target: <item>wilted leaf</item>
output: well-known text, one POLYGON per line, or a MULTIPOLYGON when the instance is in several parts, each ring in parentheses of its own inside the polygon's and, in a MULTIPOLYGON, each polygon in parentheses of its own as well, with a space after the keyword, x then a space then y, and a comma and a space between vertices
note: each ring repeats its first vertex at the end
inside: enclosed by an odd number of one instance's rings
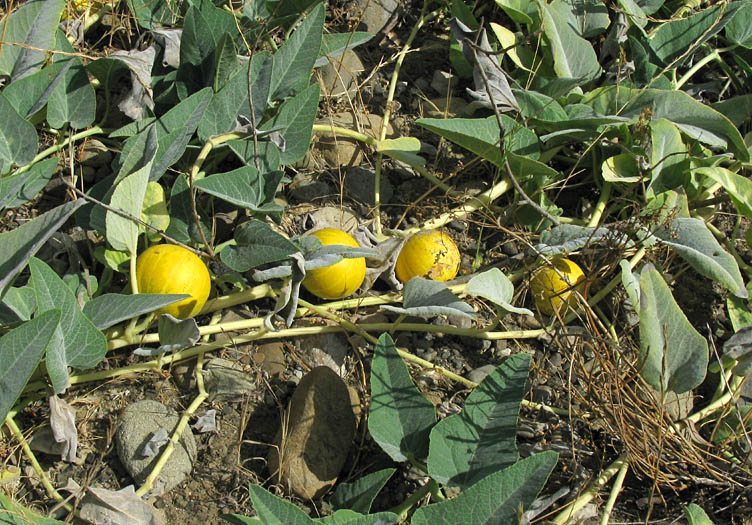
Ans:
POLYGON ((63 400, 54 395, 49 397, 50 409, 50 425, 54 439, 59 443, 64 443, 62 455, 62 461, 72 462, 76 461, 78 436, 75 418, 75 412, 71 406, 63 400))
POLYGON ((429 317, 439 315, 455 315, 475 319, 475 313, 471 306, 461 300, 451 292, 444 283, 419 277, 414 277, 405 285, 403 293, 403 308, 385 305, 381 308, 406 315, 429 317))

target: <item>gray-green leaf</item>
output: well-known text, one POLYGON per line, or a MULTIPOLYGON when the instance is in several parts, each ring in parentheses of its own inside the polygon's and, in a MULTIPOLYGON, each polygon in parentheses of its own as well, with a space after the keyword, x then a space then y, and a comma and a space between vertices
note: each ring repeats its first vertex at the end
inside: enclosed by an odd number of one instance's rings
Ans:
POLYGON ((403 294, 403 308, 385 305, 381 308, 402 314, 427 317, 438 315, 455 315, 475 319, 475 313, 471 306, 461 300, 451 292, 444 283, 419 277, 414 277, 405 286, 403 294))
POLYGON ((484 297, 503 309, 509 312, 527 315, 535 315, 528 309, 511 306, 511 301, 513 298, 514 288, 512 283, 506 275, 497 268, 492 269, 475 276, 467 283, 465 290, 466 294, 484 297))
POLYGON ((431 402, 424 397, 413 382, 406 365, 398 353, 392 338, 387 334, 381 334, 375 348, 370 377, 371 389, 371 402, 368 423, 369 434, 393 460, 400 462, 410 459, 421 459, 427 456, 429 442, 429 433, 436 420, 435 410, 431 402))

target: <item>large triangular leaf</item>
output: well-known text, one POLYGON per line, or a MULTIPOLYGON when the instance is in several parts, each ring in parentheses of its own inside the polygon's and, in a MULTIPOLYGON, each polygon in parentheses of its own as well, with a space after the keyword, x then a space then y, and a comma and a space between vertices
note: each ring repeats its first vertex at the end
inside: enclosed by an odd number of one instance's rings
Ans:
POLYGON ((83 312, 99 330, 104 330, 118 323, 155 310, 191 296, 184 294, 142 294, 130 295, 111 293, 97 296, 84 305, 83 312))
POLYGON ((259 485, 250 484, 249 489, 254 508, 258 517, 264 525, 304 525, 314 523, 312 519, 301 509, 292 503, 272 494, 259 485))
POLYGON ((96 96, 95 91, 89 81, 88 74, 81 61, 75 54, 75 49, 70 44, 62 31, 57 30, 57 50, 70 54, 56 54, 52 63, 61 69, 67 68, 64 78, 53 89, 48 101, 47 114, 47 120, 52 128, 59 129, 68 123, 72 129, 82 129, 93 123, 96 115, 96 96))
POLYGON ((0 74, 7 75, 14 81, 40 70, 47 58, 47 53, 54 50, 55 40, 55 32, 65 5, 65 0, 32 0, 24 3, 18 10, 10 14, 10 18, 4 17, 0 21, 0 25, 3 29, 3 48, 0 57, 0 74))
POLYGON ((484 297, 503 309, 509 312, 527 315, 535 315, 529 309, 516 307, 511 305, 514 289, 512 281, 497 268, 492 269, 474 276, 467 284, 465 290, 465 294, 484 297))
POLYGON ((519 459, 516 444, 516 427, 519 410, 525 391, 530 362, 528 354, 517 354, 510 357, 476 387, 467 399, 462 412, 452 415, 441 421, 432 429, 430 436, 430 449, 428 459, 428 470, 431 477, 443 484, 456 485, 466 489, 486 476, 511 465, 519 459))
MULTIPOLYGON (((38 138, 36 130, 32 124, 18 115, 12 104, 0 92, 0 175, 7 173, 13 165, 22 166, 27 164, 33 160, 37 152, 38 146, 38 138)), ((6 49, 10 46, 5 45, 6 49)))
POLYGON ((284 140, 285 147, 280 149, 280 164, 290 164, 301 160, 307 151, 311 141, 312 129, 318 107, 320 88, 319 84, 313 84, 293 98, 286 101, 279 109, 277 115, 260 127, 260 131, 277 131, 284 140))
POLYGON ((557 453, 549 450, 524 459, 505 469, 489 475, 453 499, 419 508, 412 517, 411 525, 433 525, 447 523, 457 523, 460 516, 463 525, 491 525, 519 523, 521 513, 531 505, 546 482, 558 459, 557 453))
POLYGON ((334 509, 349 509, 366 515, 370 512, 372 503, 378 494, 397 469, 391 468, 387 468, 361 477, 351 483, 342 483, 338 484, 336 491, 332 497, 330 503, 334 509))
POLYGON ((264 222, 256 220, 250 220, 237 228, 235 232, 236 245, 231 245, 224 248, 220 254, 222 261, 235 271, 244 272, 263 264, 280 261, 299 251, 298 247, 288 239, 273 230, 264 222))
POLYGON ((88 369, 99 363, 107 352, 107 344, 104 336, 81 311, 75 296, 65 283, 49 266, 39 259, 33 258, 30 261, 31 275, 30 284, 34 290, 37 304, 37 311, 41 313, 58 308, 62 311, 60 322, 47 351, 46 364, 47 371, 52 381, 55 393, 62 393, 69 385, 68 365, 80 369, 88 369))
POLYGON ((702 220, 693 218, 678 218, 673 221, 669 230, 659 230, 656 234, 664 244, 672 247, 680 255, 699 273, 719 283, 740 298, 747 298, 748 294, 738 265, 734 257, 723 249, 702 220))
POLYGON ((704 337, 696 331, 675 301, 665 281, 655 268, 649 265, 641 272, 640 283, 641 292, 640 308, 641 373, 647 382, 655 389, 660 392, 672 391, 678 394, 689 391, 701 383, 705 377, 708 363, 708 345, 704 337))
POLYGON ((413 382, 406 365, 398 353, 392 338, 387 334, 381 334, 375 348, 370 377, 371 391, 371 401, 368 422, 368 427, 370 435, 392 459, 399 462, 408 460, 425 458, 428 452, 428 443, 429 433, 436 420, 435 410, 431 402, 424 397, 413 382))
POLYGON ((721 184, 728 193, 734 203, 736 208, 739 213, 749 218, 752 218, 752 182, 748 178, 721 167, 717 166, 715 167, 704 167, 694 170, 695 173, 709 177, 721 184))
POLYGON ((238 206, 256 211, 260 210, 263 204, 272 200, 283 174, 279 171, 261 176, 254 167, 247 165, 229 172, 216 174, 194 181, 194 186, 205 192, 238 206))
POLYGON ((12 283, 16 276, 26 265, 28 261, 39 249, 75 211, 85 203, 83 198, 60 206, 8 232, 0 233, 0 243, 6 255, 0 261, 0 299, 4 295, 6 290, 12 283))
POLYGON ((600 73, 601 69, 592 45, 578 34, 576 30, 578 22, 574 14, 576 8, 563 0, 555 0, 550 3, 539 1, 539 6, 542 13, 542 26, 552 50, 554 61, 554 69, 559 78, 567 78, 587 81, 595 79, 600 73))
POLYGON ((39 363, 60 321, 61 312, 58 308, 44 313, 5 334, 0 339, 0 361, 3 365, 0 369, 0 421, 5 421, 6 415, 20 395, 29 379, 39 363))
POLYGON ((322 3, 313 9, 305 18, 303 22, 275 54, 270 87, 270 100, 278 100, 295 95, 303 90, 309 83, 312 70, 320 49, 324 22, 324 7, 322 3))

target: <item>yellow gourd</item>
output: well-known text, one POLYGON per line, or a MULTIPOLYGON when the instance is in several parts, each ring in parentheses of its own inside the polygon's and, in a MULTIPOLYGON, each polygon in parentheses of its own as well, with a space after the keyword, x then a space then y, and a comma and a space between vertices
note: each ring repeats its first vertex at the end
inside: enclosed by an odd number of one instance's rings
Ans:
POLYGON ((136 274, 139 292, 157 294, 189 294, 191 297, 161 308, 157 313, 168 313, 179 319, 185 319, 195 316, 204 305, 209 295, 211 287, 211 278, 205 263, 196 255, 188 249, 176 245, 160 244, 149 248, 139 255, 137 261, 136 274))
POLYGON ((458 248, 450 236, 438 230, 431 230, 417 233, 408 239, 402 248, 398 257, 395 268, 396 276, 402 283, 406 283, 414 277, 422 277, 439 281, 449 281, 456 276, 460 266, 461 258, 458 248))
POLYGON ((586 278, 581 268, 575 263, 569 259, 558 257, 551 261, 558 271, 548 266, 544 266, 535 272, 531 281, 531 289, 536 306, 539 311, 547 315, 553 315, 567 305, 575 305, 576 297, 572 294, 576 286, 586 278))
MULTIPOLYGON (((344 258, 340 261, 330 266, 308 271, 302 285, 311 293, 322 299, 339 299, 353 294, 363 283, 366 273, 366 265, 365 258, 344 258)), ((332 228, 328 228, 315 231, 311 234, 319 239, 324 246, 333 245, 341 245, 353 247, 359 247, 358 243, 348 234, 340 230, 332 228)))

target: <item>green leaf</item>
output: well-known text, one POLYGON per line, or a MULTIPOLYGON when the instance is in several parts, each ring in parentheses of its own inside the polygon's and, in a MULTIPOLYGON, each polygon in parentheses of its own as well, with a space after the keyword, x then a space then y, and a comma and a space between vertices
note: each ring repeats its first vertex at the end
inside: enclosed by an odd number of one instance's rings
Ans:
POLYGON ((651 142, 650 160, 652 167, 652 175, 648 190, 653 194, 660 193, 668 189, 674 189, 688 182, 688 172, 687 149, 682 140, 679 129, 667 119, 652 119, 650 124, 651 142))
POLYGON ((3 27, 3 48, 0 57, 0 75, 10 75, 12 82, 37 71, 44 65, 47 58, 47 51, 54 51, 55 41, 55 34, 66 0, 32 0, 25 3, 17 10, 0 20, 0 27, 3 27))
POLYGON ((536 251, 548 256, 570 253, 582 248, 588 245, 605 239, 613 243, 620 243, 630 247, 630 241, 625 234, 613 231, 605 227, 593 228, 570 224, 562 224, 544 232, 540 235, 539 242, 535 247, 536 251))
POLYGON ((641 273, 640 282, 641 293, 640 310, 641 374, 650 385, 659 392, 674 391, 677 395, 691 390, 702 382, 706 374, 708 362, 708 345, 704 337, 697 332, 676 303, 664 279, 652 265, 647 265, 641 273))
POLYGON ((568 78, 586 81, 592 80, 598 77, 601 71, 593 46, 577 33, 578 21, 574 14, 576 8, 563 0, 555 0, 549 4, 538 0, 542 15, 542 27, 551 47, 554 61, 554 70, 559 78, 568 78))
MULTIPOLYGON (((36 130, 33 125, 18 115, 11 103, 0 92, 0 175, 8 172, 13 164, 20 166, 26 165, 33 160, 37 153, 38 145, 38 138, 36 130)), ((5 45, 4 50, 12 46, 5 45)))
POLYGON ((38 193, 43 190, 51 178, 58 163, 58 158, 50 158, 33 165, 30 169, 24 172, 0 178, 0 210, 5 209, 11 209, 19 206, 35 198, 38 193))
POLYGON ((497 268, 492 269, 475 276, 467 283, 465 290, 465 294, 484 297, 503 309, 508 312, 526 315, 534 315, 530 309, 515 307, 510 304, 513 298, 514 287, 512 283, 506 275, 497 268))
POLYGON ((162 307, 190 297, 186 294, 143 294, 131 295, 111 293, 95 297, 84 305, 83 312, 98 330, 104 330, 118 323, 135 317, 142 314, 154 311, 162 307))
POLYGON ((0 324, 7 324, 29 320, 36 309, 36 301, 33 289, 28 286, 17 288, 12 287, 8 289, 0 305, 5 310, 0 317, 0 324), (10 315, 7 319, 2 315, 10 315))
POLYGON ((312 129, 318 107, 320 88, 319 84, 313 84, 293 98, 288 100, 282 104, 276 116, 260 127, 259 131, 278 131, 285 141, 285 150, 280 152, 280 162, 285 165, 294 163, 302 159, 307 151, 311 141, 312 129))
MULTIPOLYGON (((157 182, 152 181, 147 183, 140 219, 145 223, 163 232, 169 227, 170 218, 165 195, 164 188, 157 182)), ((152 230, 140 225, 139 230, 141 232, 145 231, 150 241, 157 242, 161 241, 161 236, 152 230)))
MULTIPOLYGON (((137 171, 127 176, 115 186, 110 202, 110 207, 124 212, 136 218, 140 218, 149 177, 152 167, 153 157, 146 164, 137 171)), ((108 210, 106 214, 106 233, 108 242, 115 250, 128 252, 134 257, 137 252, 137 241, 139 233, 139 225, 131 219, 119 215, 113 211, 108 210)), ((149 135, 151 143, 156 140, 156 128, 152 127, 149 135)))
POLYGON ((530 365, 530 357, 525 354, 518 354, 508 358, 479 384, 467 398, 462 412, 452 415, 441 421, 432 429, 430 436, 430 449, 428 459, 428 471, 430 476, 442 484, 460 486, 465 490, 488 475, 514 464, 519 458, 516 443, 516 426, 521 402, 523 398, 530 365))
POLYGON ((7 414, 20 395, 29 379, 39 363, 60 321, 61 312, 58 308, 44 313, 3 335, 0 339, 0 362, 4 363, 0 371, 0 421, 4 422, 7 414))
POLYGON ((261 265, 286 259, 290 255, 299 251, 298 247, 286 238, 272 230, 270 226, 261 221, 251 220, 238 227, 235 231, 236 246, 230 245, 224 248, 220 254, 221 260, 235 271, 244 272, 261 265))
POLYGON ((262 521, 257 518, 252 518, 237 514, 223 514, 218 517, 230 523, 238 525, 266 525, 262 521))
POLYGON ((369 514, 372 503, 378 494, 386 484, 396 470, 395 468, 386 468, 361 477, 352 483, 340 483, 331 499, 330 503, 334 509, 349 509, 364 514, 369 514))
POLYGON ((325 525, 390 525, 400 523, 400 519, 398 515, 390 512, 381 512, 367 515, 363 515, 348 509, 336 510, 332 515, 320 518, 314 519, 314 523, 325 525))
POLYGON ((436 421, 435 409, 414 384, 406 365, 398 353, 392 338, 387 334, 381 334, 375 348, 370 377, 371 391, 371 401, 367 427, 371 436, 394 461, 402 462, 411 459, 421 459, 427 457, 429 432, 436 421))
POLYGON ((373 37, 372 33, 355 31, 348 33, 324 34, 323 33, 318 57, 313 67, 317 68, 328 64, 330 59, 335 59, 341 56, 347 50, 351 50, 360 45, 369 41, 373 37))
POLYGON ((47 104, 47 120, 52 128, 59 129, 68 123, 72 129, 82 129, 93 123, 96 116, 96 96, 95 91, 89 80, 88 74, 79 57, 75 55, 75 49, 71 46, 63 32, 58 29, 57 33, 57 50, 70 54, 55 54, 52 63, 61 69, 68 68, 62 80, 53 89, 47 104))
POLYGON ((216 53, 217 56, 213 87, 214 91, 217 92, 226 85, 229 80, 235 73, 239 71, 242 65, 242 61, 237 55, 237 50, 232 35, 226 32, 220 39, 216 53))
POLYGON ((65 78, 68 68, 73 65, 73 61, 67 61, 63 67, 48 66, 35 73, 24 77, 12 83, 5 88, 2 93, 14 107, 19 116, 28 119, 44 107, 56 86, 65 78))
POLYGON ((274 59, 270 87, 270 100, 279 100, 296 95, 308 86, 313 68, 321 45, 324 20, 324 9, 323 4, 319 4, 306 16, 303 22, 274 55, 274 59))
POLYGON ((610 20, 607 7, 603 2, 596 0, 564 0, 570 6, 572 15, 576 23, 574 27, 578 35, 584 38, 591 38, 599 35, 605 31, 610 24, 610 20))
MULTIPOLYGON (((187 177, 183 174, 179 174, 176 178, 171 190, 170 205, 170 223, 168 228, 166 234, 182 243, 201 242, 201 238, 192 213, 190 190, 188 184, 187 177)), ((204 213, 198 203, 197 205, 201 226, 207 239, 211 236, 211 225, 207 219, 212 216, 208 213, 204 213)))
MULTIPOLYGON (((752 311, 750 308, 749 302, 732 295, 727 296, 727 307, 728 313, 734 332, 738 332, 742 328, 752 325, 752 311)), ((748 294, 752 286, 752 282, 747 285, 748 294)))
POLYGON ((632 89, 622 86, 610 86, 593 90, 583 98, 582 102, 591 105, 598 114, 617 114, 637 122, 646 109, 650 108, 653 120, 664 118, 675 124, 683 132, 690 137, 710 145, 728 149, 740 160, 749 161, 749 153, 738 129, 722 114, 694 99, 684 92, 654 89, 632 89))
POLYGON ((675 67, 681 65, 688 57, 692 56, 696 49, 722 30, 732 19, 743 2, 732 2, 723 6, 717 5, 696 13, 688 17, 675 19, 660 24, 650 40, 650 45, 658 58, 666 64, 670 63, 675 67), (674 63, 678 58, 679 62, 674 63))
MULTIPOLYGON (((248 63, 244 62, 242 66, 231 77, 218 92, 214 94, 205 112, 198 128, 198 133, 202 140, 206 140, 213 136, 231 131, 236 125, 236 118, 241 115, 251 121, 251 114, 249 101, 248 74, 248 63)), ((251 93, 255 118, 257 126, 267 108, 273 61, 272 55, 266 51, 261 51, 253 54, 250 65, 251 93)))
POLYGON ((723 249, 702 220, 694 218, 679 218, 672 221, 670 231, 660 230, 655 233, 665 244, 672 247, 699 273, 717 282, 742 299, 749 297, 738 266, 734 257, 723 249))
POLYGON ((533 26, 539 19, 539 15, 536 3, 528 0, 495 0, 497 5, 502 8, 509 17, 514 21, 520 24, 526 24, 529 26, 533 26))
POLYGON ((475 319, 475 313, 471 306, 464 302, 454 295, 444 283, 419 277, 414 277, 405 284, 403 295, 403 308, 385 305, 381 308, 406 315, 429 317, 439 315, 453 315, 475 319))
POLYGON ((558 459, 558 454, 552 451, 546 451, 524 459, 505 469, 491 474, 468 489, 460 493, 456 498, 420 508, 413 514, 411 525, 434 525, 442 523, 456 523, 459 516, 463 525, 485 525, 518 523, 521 513, 531 505, 546 482, 558 459))
POLYGON ((738 212, 748 218, 752 218, 752 181, 745 177, 721 167, 704 167, 693 170, 693 173, 709 177, 723 186, 731 198, 738 212))
POLYGON ((260 486, 251 484, 249 488, 250 495, 253 505, 258 517, 264 525, 301 525, 314 523, 314 521, 301 509, 292 503, 272 494, 260 486))
POLYGON ((86 202, 83 198, 64 204, 33 219, 8 232, 0 233, 0 244, 3 248, 5 256, 0 261, 0 299, 4 296, 6 290, 12 283, 16 276, 26 265, 28 261, 54 233, 58 230, 73 213, 86 202))
POLYGON ((601 165, 602 176, 605 182, 633 183, 641 181, 643 177, 637 164, 637 160, 633 154, 629 153, 621 153, 608 158, 601 165))
POLYGON ((63 392, 69 386, 68 365, 80 369, 88 369, 98 364, 107 353, 107 343, 105 337, 82 312, 74 295, 64 282, 46 263, 33 257, 30 261, 31 276, 30 284, 34 290, 37 304, 37 311, 41 313, 59 308, 62 312, 59 324, 47 349, 46 360, 46 368, 52 382, 55 394, 63 392))
POLYGON ((271 202, 283 173, 279 171, 267 175, 269 181, 265 180, 253 166, 247 165, 229 172, 217 174, 195 181, 194 186, 205 192, 238 206, 257 211, 261 210, 262 204, 271 202))
POLYGON ((752 48, 752 3, 748 2, 742 2, 742 4, 725 27, 725 36, 731 42, 742 46, 746 48, 752 48))
POLYGON ((147 30, 151 30, 173 25, 177 23, 181 15, 180 9, 176 8, 180 5, 167 2, 156 2, 152 0, 128 0, 127 3, 130 10, 139 26, 147 30))
POLYGON ((224 34, 238 35, 234 17, 231 13, 214 6, 212 2, 200 2, 200 8, 194 5, 187 9, 183 24, 180 47, 180 65, 178 69, 176 85, 179 98, 184 99, 203 88, 214 86, 217 63, 217 56, 224 34))
POLYGON ((713 523, 701 507, 693 503, 692 503, 683 509, 684 514, 688 521, 688 525, 714 525, 713 523))

